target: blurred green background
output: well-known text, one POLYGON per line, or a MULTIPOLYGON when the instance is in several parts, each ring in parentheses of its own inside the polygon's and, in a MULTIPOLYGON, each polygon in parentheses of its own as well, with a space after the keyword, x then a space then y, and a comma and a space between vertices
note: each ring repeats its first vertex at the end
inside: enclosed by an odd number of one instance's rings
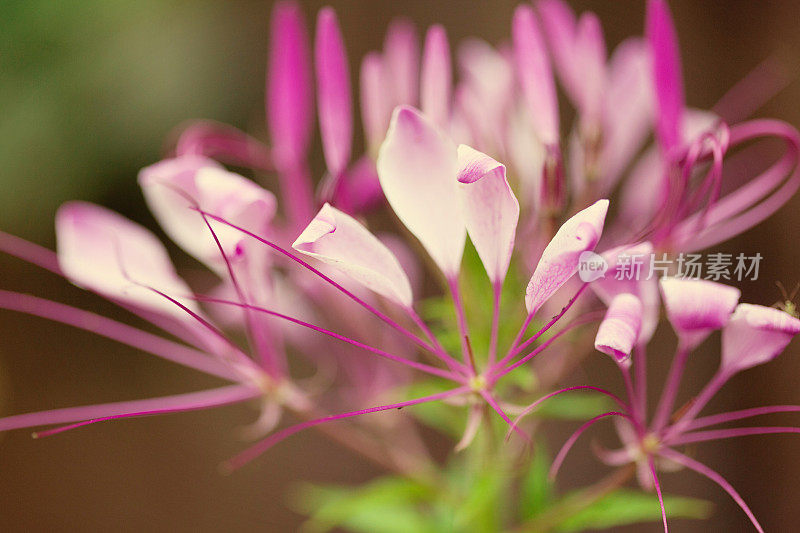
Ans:
MULTIPOLYGON (((230 123, 264 139, 263 87, 270 2, 251 0, 82 0, 69 2, 0 0, 0 229, 52 246, 52 217, 59 203, 76 198, 100 202, 152 226, 135 182, 137 170, 159 159, 170 132, 186 119, 209 118, 230 123)), ((26 430, 0 436, 0 531, 290 531, 300 519, 286 504, 286 490, 297 479, 357 482, 377 473, 355 456, 313 433, 299 435, 235 476, 220 477, 215 465, 242 448, 234 433, 256 413, 235 406, 206 412, 103 424, 42 441, 31 441, 26 430)), ((0 414, 189 391, 212 383, 206 378, 80 332, 4 312, 0 318, 0 414)), ((776 54, 796 81, 758 113, 800 124, 800 33, 800 4, 794 0, 702 2, 681 0, 671 2, 679 31, 689 103, 708 108, 732 85, 766 57, 776 54)), ((703 447, 698 453, 740 489, 768 531, 794 531, 800 519, 796 490, 800 464, 795 436, 747 438, 703 447)), ((496 43, 508 37, 511 14, 517 2, 340 0, 331 3, 339 12, 354 74, 360 57, 381 45, 386 24, 395 15, 404 14, 421 27, 442 21, 454 41, 474 34, 496 43)), ((794 241, 800 203, 797 197, 776 216, 723 249, 764 254, 761 282, 742 287, 745 300, 768 304, 778 299, 775 279, 792 286, 800 277, 800 251, 794 241)), ((711 407, 739 408, 774 403, 800 403, 800 350, 794 347, 775 363, 734 379, 711 407)), ((60 281, 5 257, 0 258, 0 286, 115 312, 60 281)), ((668 491, 703 496, 719 504, 711 526, 675 523, 675 531, 746 531, 744 517, 719 489, 686 473, 664 476, 668 491)), ((574 8, 598 11, 610 44, 641 31, 645 2, 619 0, 612 2, 572 2, 574 8)), ((600 478, 603 467, 588 457, 565 470, 565 484, 600 478)), ((584 371, 616 386, 605 359, 588 362, 584 371)), ((712 350, 690 370, 698 380, 709 375, 716 360, 712 350)), ((324 2, 303 2, 309 21, 324 2)), ((567 428, 553 427, 553 441, 563 440, 567 428)), ((654 373, 666 367, 666 361, 656 361, 654 373)), ((629 531, 659 531, 657 525, 629 531)))

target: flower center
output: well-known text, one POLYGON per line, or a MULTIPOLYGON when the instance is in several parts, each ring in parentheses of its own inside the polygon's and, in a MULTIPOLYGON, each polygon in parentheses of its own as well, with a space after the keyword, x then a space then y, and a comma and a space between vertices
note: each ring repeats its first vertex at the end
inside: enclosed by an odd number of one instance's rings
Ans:
POLYGON ((487 383, 487 379, 483 374, 474 376, 469 379, 468 384, 472 391, 478 393, 486 389, 487 383))

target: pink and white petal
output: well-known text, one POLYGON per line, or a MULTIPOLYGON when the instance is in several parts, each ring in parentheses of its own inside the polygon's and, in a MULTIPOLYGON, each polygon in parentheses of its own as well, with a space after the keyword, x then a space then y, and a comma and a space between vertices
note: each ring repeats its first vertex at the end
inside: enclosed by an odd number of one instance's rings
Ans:
POLYGON ((635 296, 629 293, 623 293, 614 297, 610 304, 605 316, 599 327, 595 340, 595 348, 604 353, 611 356, 619 363, 629 365, 631 353, 641 331, 643 306, 641 301, 635 296))
POLYGON ((666 0, 648 0, 646 20, 646 37, 651 50, 657 109, 656 132, 662 151, 667 152, 680 145, 684 108, 683 84, 677 35, 666 0))
POLYGON ((475 139, 481 139, 482 143, 471 145, 492 153, 501 153, 504 148, 508 112, 514 93, 514 77, 513 62, 505 55, 485 41, 475 38, 470 38, 459 44, 457 57, 462 81, 458 88, 458 98, 463 111, 471 124, 475 139))
POLYGON ((776 357, 783 351, 795 335, 800 332, 800 320, 779 309, 750 304, 739 304, 722 332, 722 348, 721 371, 730 374, 768 362, 776 357))
POLYGON ((420 85, 420 98, 422 111, 435 123, 441 127, 446 127, 450 114, 449 108, 452 97, 452 68, 450 56, 450 49, 446 32, 442 25, 433 25, 427 32, 424 47, 420 85))
POLYGON ((279 169, 295 168, 306 156, 311 137, 313 122, 313 111, 311 65, 309 39, 304 18, 301 9, 295 2, 282 1, 275 4, 273 9, 270 30, 271 39, 270 44, 266 103, 268 123, 275 161, 279 169))
POLYGON ((507 273, 513 249, 520 208, 519 204, 508 183, 504 166, 492 158, 466 145, 459 145, 458 150, 459 169, 458 174, 459 189, 467 231, 493 284, 502 284, 507 273))
POLYGON ((558 104, 555 89, 555 84, 540 27, 532 8, 524 4, 517 7, 512 22, 512 33, 517 73, 525 99, 531 113, 539 139, 546 145, 557 145, 559 136, 558 104))
POLYGON ((386 63, 391 80, 390 90, 393 94, 392 107, 399 105, 409 105, 416 106, 418 101, 419 79, 419 66, 420 56, 417 31, 413 23, 405 19, 395 19, 390 24, 386 34, 383 51, 386 63))
POLYGON ((326 203, 317 215, 292 245, 294 249, 332 266, 368 288, 405 307, 411 307, 413 300, 409 281, 397 259, 385 245, 356 220, 326 203))
POLYGON ((668 318, 679 337, 690 347, 696 346, 714 330, 719 329, 727 324, 738 302, 741 292, 734 287, 706 280, 671 278, 661 278, 659 282, 668 318))
POLYGON ((186 297, 192 294, 188 286, 176 273, 166 250, 156 236, 143 227, 114 212, 93 204, 82 202, 71 202, 61 206, 56 215, 57 254, 60 267, 66 278, 78 286, 89 289, 109 298, 141 309, 176 318, 184 322, 188 317, 187 313, 148 287, 158 290, 178 300, 191 310, 199 312, 197 305, 186 297))
POLYGON ((458 274, 466 237, 466 229, 458 195, 457 184, 458 160, 456 147, 452 141, 414 108, 399 105, 394 112, 387 137, 380 150, 377 162, 378 175, 384 193, 390 205, 401 221, 422 244, 438 266, 448 276, 453 277, 458 274))
POLYGON ((590 122, 599 122, 606 82, 606 47, 601 25, 597 16, 593 13, 587 12, 580 17, 576 30, 576 36, 575 51, 577 55, 575 61, 580 69, 580 110, 582 120, 590 122))
POLYGON ((518 179, 518 183, 523 204, 532 204, 534 209, 538 209, 541 202, 542 178, 547 154, 544 146, 538 138, 533 127, 527 108, 520 104, 512 114, 509 121, 508 155, 512 163, 513 173, 518 179))
MULTIPOLYGON (((145 168, 140 172, 139 181, 148 206, 169 237, 190 254, 217 272, 223 272, 225 265, 214 240, 200 214, 192 208, 198 207, 255 232, 262 233, 268 228, 276 210, 276 201, 273 195, 250 180, 225 170, 208 159, 185 156, 180 158, 165 160, 145 168)), ((242 237, 240 233, 223 224, 211 222, 227 253, 233 254, 242 237)))
POLYGON ((602 199, 576 214, 564 223, 544 250, 526 289, 525 303, 529 314, 535 314, 548 299, 577 272, 580 254, 594 249, 602 234, 609 203, 607 199, 602 199))
POLYGON ((553 57, 553 62, 562 84, 572 100, 577 106, 580 101, 581 83, 581 74, 575 58, 577 20, 571 8, 561 0, 540 0, 536 5, 538 14, 541 18, 549 49, 553 57))
POLYGON ((344 171, 350 159, 351 154, 353 129, 352 102, 348 63, 344 43, 335 12, 332 8, 326 7, 319 11, 317 22, 317 31, 315 43, 315 64, 317 80, 317 101, 321 136, 324 155, 329 174, 336 176, 344 171))

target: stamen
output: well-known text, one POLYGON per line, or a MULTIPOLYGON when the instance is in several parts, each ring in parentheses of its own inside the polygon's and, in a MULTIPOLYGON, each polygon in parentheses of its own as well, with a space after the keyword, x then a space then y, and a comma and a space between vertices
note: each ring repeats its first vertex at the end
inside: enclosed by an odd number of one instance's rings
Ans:
POLYGON ((688 424, 687 429, 695 429, 723 423, 762 415, 785 412, 800 412, 800 406, 794 405, 778 405, 772 406, 760 407, 736 411, 699 418, 688 424))
POLYGON ((549 477, 551 480, 555 479, 562 464, 568 453, 581 434, 597 422, 605 418, 613 416, 619 416, 632 421, 631 417, 627 414, 623 412, 611 411, 596 416, 592 418, 579 427, 566 441, 556 456, 549 472, 549 477))
POLYGON ((671 449, 663 449, 659 454, 668 459, 684 466, 710 479, 716 483, 727 492, 745 513, 748 517, 753 525, 761 533, 765 532, 748 506, 732 485, 719 474, 705 465, 694 460, 689 457, 671 449))
POLYGON ((716 440, 746 436, 772 434, 800 434, 800 428, 796 427, 781 427, 750 427, 700 431, 683 434, 669 440, 670 445, 679 445, 716 440))
MULTIPOLYGON (((615 401, 623 410, 627 411, 629 407, 626 403, 617 396, 607 390, 592 386, 573 386, 552 392, 540 398, 528 406, 518 415, 513 424, 516 427, 523 418, 532 412, 541 404, 547 400, 563 393, 578 390, 590 390, 601 393, 615 401)), ((510 438, 513 427, 507 433, 505 439, 507 440, 510 438)))
POLYGON ((243 466, 283 440, 305 429, 329 422, 376 412, 407 407, 439 400, 469 391, 468 387, 460 387, 440 393, 402 402, 354 411, 332 415, 300 423, 286 428, 271 435, 265 439, 229 460, 221 465, 222 470, 229 473, 243 466))
POLYGON ((435 367, 398 356, 392 354, 352 339, 343 335, 318 326, 284 314, 258 306, 205 296, 195 296, 193 298, 199 301, 226 305, 230 305, 249 309, 285 320, 332 337, 352 345, 366 350, 391 360, 439 377, 459 382, 463 382, 463 378, 459 375, 435 367))
POLYGON ((226 379, 237 381, 241 379, 240 372, 230 368, 221 361, 210 357, 205 353, 195 349, 163 338, 97 314, 60 303, 24 294, 0 290, 0 308, 24 313, 69 325, 105 337, 187 367, 226 379))
POLYGON ((57 409, 23 414, 0 418, 0 431, 47 425, 81 421, 80 423, 69 426, 36 433, 34 437, 43 437, 87 424, 117 418, 186 411, 224 405, 247 400, 261 395, 261 391, 250 385, 233 385, 214 389, 171 396, 84 406, 57 409))
POLYGON ((648 456, 648 465, 651 473, 658 498, 661 509, 661 514, 665 533, 668 533, 668 527, 665 507, 662 492, 656 470, 654 461, 652 456, 648 456))

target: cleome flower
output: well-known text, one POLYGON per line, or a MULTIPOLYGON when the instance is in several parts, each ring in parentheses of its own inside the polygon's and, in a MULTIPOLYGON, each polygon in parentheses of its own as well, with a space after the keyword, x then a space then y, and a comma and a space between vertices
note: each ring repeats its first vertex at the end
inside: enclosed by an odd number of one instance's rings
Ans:
POLYGON ((713 282, 669 278, 627 279, 615 275, 622 253, 690 252, 715 245, 761 222, 788 201, 800 185, 800 134, 776 119, 730 123, 750 114, 736 88, 714 112, 689 109, 684 100, 676 34, 665 0, 648 0, 645 37, 627 39, 609 57, 600 23, 592 12, 576 16, 562 0, 544 0, 516 8, 508 41, 495 47, 476 38, 459 44, 453 56, 444 27, 429 27, 420 48, 415 27, 405 20, 391 23, 382 50, 368 54, 359 65, 359 101, 354 101, 345 43, 333 9, 319 11, 312 44, 299 5, 280 1, 273 10, 266 94, 269 143, 210 120, 193 122, 179 132, 166 158, 142 170, 137 179, 148 207, 167 236, 208 271, 210 290, 196 291, 179 276, 164 245, 149 230, 103 207, 83 202, 65 203, 56 215, 56 252, 0 232, 0 250, 51 271, 144 319, 164 334, 157 335, 93 313, 30 295, 0 290, 0 307, 75 326, 223 380, 226 386, 187 394, 0 417, 0 431, 54 425, 33 434, 42 437, 108 420, 208 408, 242 402, 256 404, 261 412, 245 435, 255 442, 223 467, 237 469, 301 430, 316 428, 391 470, 406 474, 431 466, 414 426, 409 420, 379 421, 363 415, 441 401, 463 409, 465 423, 455 450, 467 449, 492 414, 528 442, 520 421, 548 399, 575 390, 592 390, 618 406, 586 421, 566 442, 551 466, 554 477, 578 436, 602 419, 615 419, 622 448, 596 450, 603 462, 636 470, 641 486, 656 490, 668 529, 658 472, 683 466, 713 479, 737 501, 758 530, 760 526, 740 496, 720 475, 678 450, 687 444, 752 434, 798 432, 797 428, 757 427, 705 430, 717 424, 800 407, 773 406, 698 417, 712 396, 737 372, 774 359, 800 330, 800 321, 783 311, 739 302, 740 290, 713 282), (593 334, 595 349, 610 356, 623 375, 625 398, 593 385, 558 388, 582 349, 580 332, 593 334), (688 407, 673 411, 688 355, 717 330, 722 330, 721 369, 688 407), (647 347, 663 313, 679 337, 673 364, 654 414, 647 410, 647 347), (749 145, 763 139, 782 142, 785 152, 762 172, 751 177, 749 165, 731 165, 731 155, 750 161, 749 145), (425 272, 441 283, 453 324, 426 316, 424 298, 436 290, 420 285, 425 272), (590 282, 575 279, 582 257, 596 249, 609 267, 608 275, 590 282), (408 240, 373 231, 376 212, 386 205, 408 240), (311 149, 315 120, 318 124, 325 171, 315 180, 311 149), (472 248, 489 282, 465 277, 464 257, 472 248), (559 109, 559 86, 575 109, 575 123, 565 129, 559 109), (536 376, 536 402, 511 374, 520 368, 536 376), (276 194, 223 165, 277 180, 276 194), (354 108, 359 108, 365 141, 362 153, 354 152, 354 108), (419 382, 436 387, 425 394, 407 394, 419 382), (547 349, 556 356, 536 368, 537 357, 547 349), (464 296, 481 294, 480 305, 464 296))

